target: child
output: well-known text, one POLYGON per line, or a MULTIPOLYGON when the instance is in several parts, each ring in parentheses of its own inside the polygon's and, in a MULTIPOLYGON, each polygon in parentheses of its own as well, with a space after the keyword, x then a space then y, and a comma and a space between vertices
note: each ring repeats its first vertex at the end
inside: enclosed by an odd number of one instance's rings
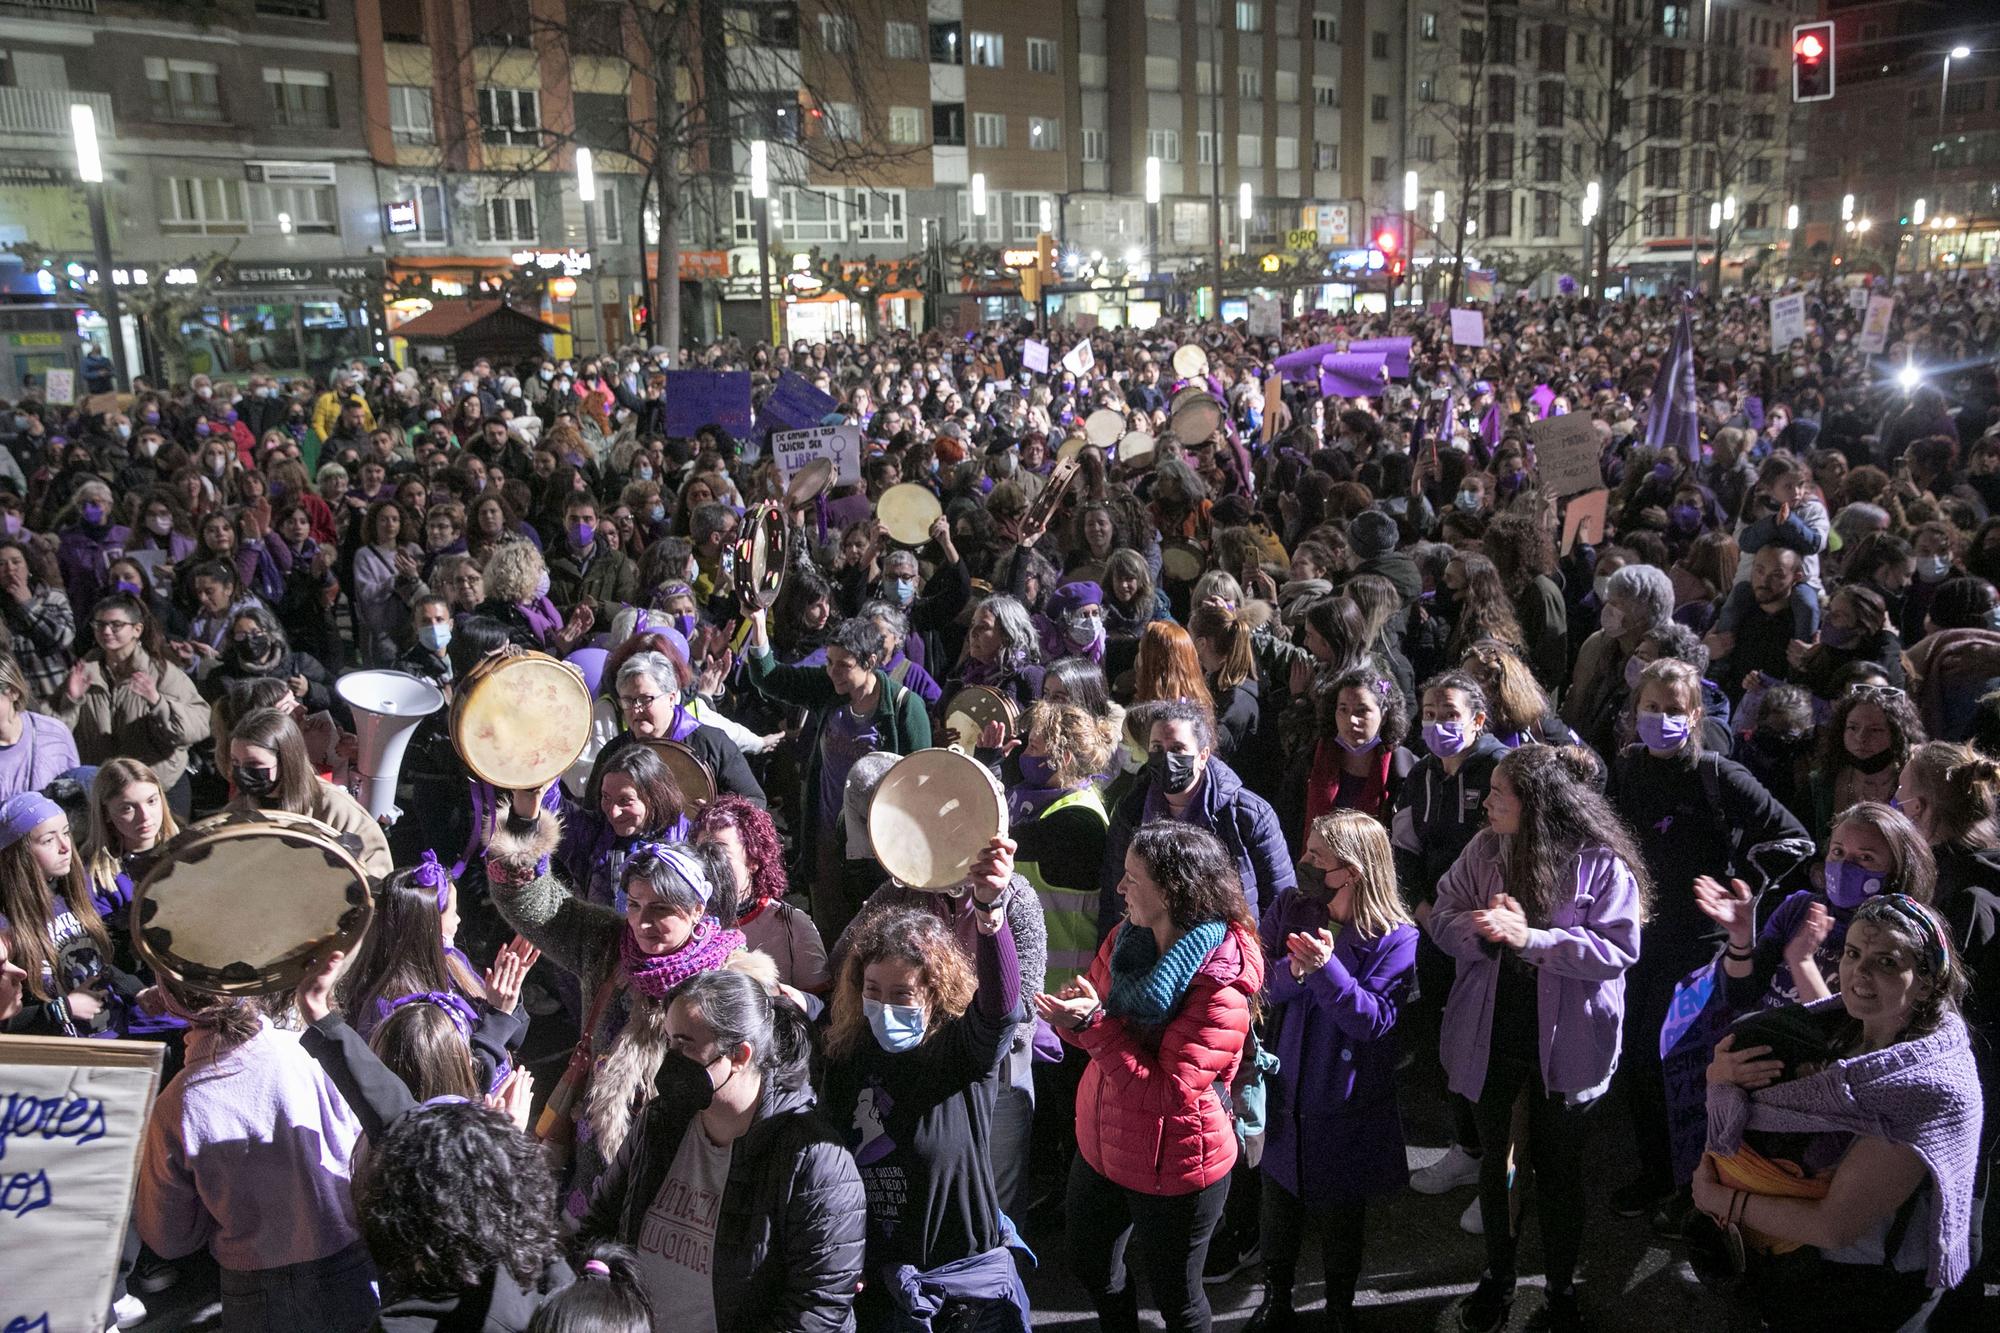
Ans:
POLYGON ((575 1283, 549 1299, 533 1316, 527 1333, 652 1333, 652 1309, 638 1281, 637 1256, 625 1246, 601 1243, 592 1248, 575 1283))
POLYGON ((38 792, 22 792, 0 803, 0 913, 11 922, 9 954, 26 976, 28 1014, 17 1016, 15 1030, 82 1036, 119 1036, 131 1002, 142 988, 139 979, 115 966, 112 944, 71 843, 68 816, 52 801, 38 792))

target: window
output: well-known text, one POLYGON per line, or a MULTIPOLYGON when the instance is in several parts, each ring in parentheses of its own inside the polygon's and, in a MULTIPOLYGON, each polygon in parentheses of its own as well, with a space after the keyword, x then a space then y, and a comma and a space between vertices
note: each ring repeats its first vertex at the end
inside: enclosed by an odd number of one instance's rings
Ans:
POLYGON ((399 238, 404 245, 441 246, 448 241, 447 217, 444 187, 440 184, 418 184, 409 194, 416 207, 418 229, 399 238))
POLYGON ((1759 94, 1773 94, 1776 90, 1776 71, 1774 67, 1760 65, 1753 68, 1751 92, 1759 94))
POLYGON ((1384 156, 1373 156, 1370 161, 1370 179, 1372 183, 1380 184, 1386 183, 1388 175, 1388 158, 1384 156))
POLYGON ((1059 151, 1062 146, 1062 124, 1059 118, 1029 117, 1029 148, 1033 151, 1059 151))
POLYGON ((1057 43, 1051 39, 1030 37, 1026 40, 1029 72, 1047 74, 1058 73, 1058 52, 1057 43))
POLYGON ((1181 73, 1179 61, 1171 57, 1147 56, 1145 63, 1145 85, 1148 90, 1159 91, 1174 91, 1179 90, 1181 73))
POLYGON ((1514 164, 1514 136, 1508 133, 1490 132, 1486 135, 1486 174, 1497 179, 1507 179, 1512 176, 1514 164))
POLYGON ((1205 244, 1210 237, 1209 220, 1209 208, 1207 202, 1175 201, 1172 211, 1172 241, 1178 245, 1205 244))
POLYGON ((606 3, 587 3, 571 6, 568 35, 570 53, 574 56, 620 57, 626 52, 622 9, 606 3))
POLYGON ((1748 165, 1747 179, 1752 184, 1768 184, 1772 175, 1770 159, 1758 158, 1752 160, 1748 165))
POLYGON ((1108 55, 1080 53, 1077 58, 1078 81, 1083 87, 1100 88, 1108 86, 1108 55))
POLYGON ((1461 63, 1478 65, 1484 60, 1485 43, 1483 30, 1468 28, 1462 28, 1461 33, 1461 63))
POLYGON ((844 210, 840 192, 787 186, 782 191, 780 233, 786 243, 838 242, 845 239, 844 210))
POLYGON ((1774 134, 1774 117, 1768 113, 1754 113, 1748 118, 1747 131, 1750 138, 1765 141, 1770 140, 1774 134))
POLYGON ((1274 73, 1273 93, 1276 100, 1287 106, 1294 104, 1298 99, 1298 76, 1296 72, 1287 70, 1279 70, 1274 73))
POLYGON ((1682 104, 1678 99, 1656 97, 1648 99, 1647 130, 1649 134, 1664 137, 1678 137, 1682 132, 1682 104))
POLYGON ((1315 13, 1312 20, 1314 37, 1315 41, 1328 44, 1338 44, 1338 21, 1335 15, 1315 13))
POLYGON ((325 21, 325 0, 256 0, 254 7, 256 13, 263 16, 315 21, 325 21))
POLYGON ((1495 14, 1490 17, 1487 47, 1488 58, 1497 63, 1512 65, 1516 62, 1519 48, 1517 22, 1514 18, 1495 14))
POLYGON ((930 28, 930 62, 957 66, 963 63, 963 48, 959 23, 931 23, 930 28))
POLYGON ((1536 141, 1535 150, 1535 178, 1538 183, 1555 183, 1561 181, 1562 169, 1561 141, 1545 137, 1536 141))
POLYGON ((1666 3, 1660 6, 1658 14, 1660 35, 1667 38, 1684 40, 1690 37, 1691 5, 1666 3))
POLYGON ((1649 54, 1649 78, 1653 87, 1679 89, 1685 85, 1687 62, 1687 52, 1682 48, 1654 47, 1649 54))
POLYGON ((1536 238, 1552 238, 1559 235, 1561 218, 1560 197, 1554 193, 1543 191, 1535 193, 1534 202, 1533 233, 1536 238))
POLYGON ((430 88, 411 85, 391 85, 389 89, 390 125, 394 142, 401 144, 430 144, 436 142, 432 106, 432 97, 430 88))
POLYGON ((310 184, 278 185, 252 183, 245 186, 244 193, 252 232, 281 233, 287 231, 311 234, 335 234, 338 229, 338 206, 335 186, 310 184))
POLYGON ((1681 152, 1676 148, 1654 148, 1648 153, 1644 173, 1644 182, 1647 187, 1674 189, 1679 188, 1681 176, 1681 152))
POLYGON ((1299 165, 1298 140, 1296 136, 1280 135, 1274 138, 1274 166, 1279 170, 1285 171, 1296 170, 1299 165))
POLYGON ((242 182, 216 177, 170 177, 158 177, 159 226, 162 233, 183 235, 246 234, 248 229, 242 198, 242 182))
POLYGON ((1421 103, 1431 103, 1436 101, 1436 95, 1435 80, 1429 76, 1421 76, 1417 81, 1417 100, 1421 103))
POLYGON ((1982 112, 1986 107, 1987 83, 1975 81, 1964 81, 1950 87, 1945 99, 1945 109, 1948 114, 1961 115, 1982 112))
POLYGON ((1163 163, 1177 163, 1181 161, 1181 139, 1179 131, 1169 130, 1149 130, 1147 137, 1147 155, 1160 158, 1163 163))
POLYGON ((906 196, 902 189, 881 189, 855 188, 850 193, 853 222, 852 228, 853 238, 858 241, 902 241, 907 239, 906 196))
POLYGON ((1437 137, 1431 134, 1417 135, 1413 140, 1413 156, 1419 161, 1437 161, 1437 137))
POLYGON ((960 234, 964 239, 997 242, 1003 238, 1003 217, 998 197, 990 193, 987 202, 987 211, 983 218, 971 215, 969 190, 961 189, 958 193, 957 213, 960 234))
POLYGON ((899 60, 920 60, 925 57, 923 34, 916 23, 891 21, 886 24, 885 35, 885 54, 887 58, 899 60))
POLYGON ((595 218, 599 242, 617 244, 623 242, 622 225, 624 214, 620 191, 620 181, 599 175, 596 179, 597 199, 594 206, 595 218))
MULTIPOLYGON (((747 186, 737 186, 732 188, 732 240, 738 244, 754 243, 756 239, 756 208, 760 205, 752 197, 747 186)), ((768 207, 769 199, 764 204, 768 207)))
POLYGON ((1339 145, 1334 143, 1315 143, 1313 155, 1314 169, 1320 171, 1337 171, 1339 167, 1339 145))
POLYGON ((1263 165, 1262 138, 1261 134, 1237 134, 1236 161, 1238 166, 1245 168, 1259 168, 1263 165))
POLYGON ((1379 60, 1387 60, 1389 56, 1389 34, 1385 31, 1376 31, 1371 33, 1370 50, 1371 58, 1379 60))
POLYGON ((1245 100, 1261 100, 1263 90, 1261 69, 1253 67, 1238 67, 1238 95, 1245 100))
POLYGON ((1643 212, 1643 228, 1646 236, 1652 238, 1672 236, 1676 230, 1675 199, 1671 196, 1658 196, 1646 201, 1643 212))
POLYGON ((218 67, 209 62, 149 57, 144 62, 151 114, 154 119, 170 121, 221 122, 224 116, 219 90, 218 67))
POLYGON ((478 91, 478 109, 483 141, 488 144, 533 145, 540 141, 539 92, 531 89, 488 88, 478 91))
POLYGON ((1493 75, 1488 77, 1488 123, 1511 123, 1516 119, 1515 100, 1516 83, 1512 77, 1503 75, 1493 75))
POLYGON ((1511 192, 1504 190, 1487 190, 1485 194, 1484 217, 1481 221, 1481 232, 1488 237, 1503 237, 1513 235, 1513 216, 1511 192))
POLYGON ((1261 5, 1258 0, 1238 0, 1235 6, 1235 21, 1237 30, 1243 32, 1258 32, 1261 27, 1261 5))
POLYGON ((1546 82, 1537 86, 1537 125, 1541 128, 1561 128, 1564 123, 1565 108, 1564 89, 1562 83, 1546 82))
MULTIPOLYGON (((381 11, 381 37, 384 42, 407 42, 419 44, 427 43, 421 0, 409 0, 411 2, 390 6, 381 11)), ((411 238, 405 237, 406 244, 411 238)))
POLYGON ((828 137, 839 142, 850 143, 858 142, 863 135, 859 111, 855 104, 846 102, 828 102, 825 107, 825 130, 828 137))
POLYGON ((1080 131, 1080 155, 1083 162, 1089 163, 1105 161, 1106 145, 1106 137, 1103 129, 1085 128, 1080 131))
POLYGON ((1214 132, 1206 130, 1197 130, 1196 135, 1196 164, 1204 166, 1213 165, 1216 161, 1214 132))
POLYGON ((1370 120, 1377 123, 1386 123, 1389 118, 1389 97, 1385 94, 1373 94, 1370 99, 1370 120))
POLYGON ((1538 70, 1543 73, 1566 73, 1568 49, 1565 30, 1556 24, 1544 24, 1539 28, 1538 55, 1538 70))
POLYGON ((1043 229, 1042 220, 1045 209, 1049 212, 1050 223, 1054 222, 1053 201, 1048 195, 1016 192, 1009 195, 1009 209, 1010 239, 1017 242, 1035 240, 1043 229))
POLYGON ((599 151, 625 153, 630 150, 630 119, 627 98, 623 93, 579 93, 573 94, 575 137, 578 142, 599 151))
POLYGON ((970 65, 993 68, 1004 68, 1004 39, 1001 34, 975 31, 969 34, 970 65))
POLYGON ((263 71, 263 78, 271 101, 274 124, 294 128, 333 128, 337 125, 330 76, 324 71, 266 67, 263 71))
POLYGON ((892 105, 889 109, 889 121, 888 138, 891 143, 909 145, 922 143, 922 108, 892 105))
POLYGON ((973 113, 973 145, 984 148, 1004 148, 1007 142, 1006 119, 1002 113, 973 113))
POLYGON ((1324 107, 1335 107, 1339 105, 1338 87, 1336 81, 1330 77, 1315 76, 1312 85, 1313 100, 1316 105, 1324 107))
POLYGON ((966 146, 965 110, 962 103, 935 103, 932 109, 932 140, 934 145, 953 146, 966 146))
POLYGON ((1745 204, 1743 212, 1743 227, 1749 230, 1762 230, 1771 226, 1771 213, 1772 205, 1764 203, 1745 204))
POLYGON ((1433 11, 1425 11, 1419 14, 1418 31, 1420 40, 1427 42, 1439 42, 1439 21, 1438 14, 1433 11))
POLYGON ((819 29, 821 46, 829 54, 848 54, 853 52, 858 44, 855 24, 853 20, 844 16, 828 15, 819 15, 819 29))
POLYGON ((514 186, 492 192, 480 201, 477 223, 478 240, 490 243, 532 243, 539 239, 536 200, 525 187, 514 186))

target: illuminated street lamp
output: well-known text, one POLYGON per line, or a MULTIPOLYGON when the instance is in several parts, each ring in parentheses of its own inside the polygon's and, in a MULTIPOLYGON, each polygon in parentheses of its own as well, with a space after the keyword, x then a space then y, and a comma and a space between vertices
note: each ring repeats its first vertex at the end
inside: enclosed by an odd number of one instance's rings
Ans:
POLYGON ((72 103, 70 113, 79 180, 84 184, 87 196, 104 318, 108 329, 107 337, 114 366, 116 390, 128 389, 130 385, 121 314, 113 268, 104 194, 104 174, 93 109, 88 103, 72 103))

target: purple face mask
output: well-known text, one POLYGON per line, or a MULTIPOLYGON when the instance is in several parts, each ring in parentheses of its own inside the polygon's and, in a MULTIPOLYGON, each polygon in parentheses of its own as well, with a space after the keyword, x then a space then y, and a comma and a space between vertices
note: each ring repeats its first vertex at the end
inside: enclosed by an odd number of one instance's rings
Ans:
POLYGON ((81 508, 81 512, 84 522, 91 525, 101 524, 105 516, 105 510, 103 505, 95 502, 87 502, 81 508))
POLYGON ((1642 712, 1637 716, 1637 732, 1641 741, 1649 750, 1664 752, 1681 748, 1692 731, 1693 721, 1688 715, 1642 712))
POLYGON ((1461 753, 1471 745, 1476 737, 1476 731, 1465 723, 1455 722, 1425 722, 1422 727, 1423 740, 1432 753, 1440 757, 1450 757, 1461 753))
POLYGON ((1834 906, 1846 910, 1852 910, 1883 891, 1885 876, 1880 872, 1872 871, 1855 861, 1827 859, 1824 866, 1826 896, 1834 906))
POLYGON ((568 528, 569 535, 574 545, 580 549, 592 545, 596 534, 596 528, 594 524, 579 521, 571 523, 568 528))

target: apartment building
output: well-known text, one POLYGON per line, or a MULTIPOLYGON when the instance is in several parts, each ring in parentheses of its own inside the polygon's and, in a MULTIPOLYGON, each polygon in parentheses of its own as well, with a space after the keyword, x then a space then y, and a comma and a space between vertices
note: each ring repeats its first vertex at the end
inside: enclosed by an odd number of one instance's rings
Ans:
MULTIPOLYGON (((70 107, 80 102, 93 110, 107 177, 105 192, 117 272, 156 279, 204 256, 226 252, 232 262, 209 288, 213 301, 194 320, 193 369, 238 372, 258 360, 282 367, 320 369, 337 359, 369 351, 377 339, 381 259, 367 256, 377 237, 372 174, 359 128, 362 111, 354 0, 247 0, 208 12, 198 25, 175 5, 127 0, 0 0, 0 242, 31 242, 53 252, 89 258, 92 247, 85 197, 76 176, 70 107)), ((58 304, 47 280, 0 255, 0 291, 9 305, 58 304)), ((133 366, 143 365, 138 333, 127 321, 133 366)), ((86 336, 104 332, 85 317, 86 336)))
POLYGON ((1792 24, 1817 14, 1816 0, 1732 0, 1728 5, 1638 0, 1487 0, 1459 3, 1417 0, 1409 6, 1407 151, 1420 196, 1412 224, 1417 267, 1462 253, 1505 277, 1553 290, 1562 274, 1597 274, 1606 289, 1687 277, 1691 259, 1710 265, 1719 244, 1728 281, 1789 256, 1788 208, 1797 201, 1804 152, 1803 115, 1789 100, 1792 24), (1595 217, 1586 225, 1584 199, 1597 186, 1595 217))

